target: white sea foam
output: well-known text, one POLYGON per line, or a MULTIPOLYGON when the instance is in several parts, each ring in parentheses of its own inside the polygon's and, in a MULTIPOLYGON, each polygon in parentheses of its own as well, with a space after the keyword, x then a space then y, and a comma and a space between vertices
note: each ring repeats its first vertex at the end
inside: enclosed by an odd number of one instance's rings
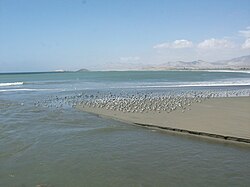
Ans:
POLYGON ((142 85, 136 87, 156 88, 166 88, 183 87, 211 87, 222 86, 220 87, 227 86, 250 86, 250 80, 244 80, 246 81, 240 80, 236 81, 226 81, 208 82, 193 82, 189 83, 175 84, 170 84, 164 85, 164 82, 163 84, 155 85, 142 85))
POLYGON ((25 83, 23 82, 12 82, 10 83, 0 83, 0 87, 14 86, 22 85, 25 83))
MULTIPOLYGON (((193 69, 186 70, 182 69, 178 70, 180 69, 176 70, 164 70, 167 72, 176 72, 174 71, 181 72, 214 72, 229 73, 250 73, 250 71, 248 70, 223 70, 217 69, 219 70, 213 69, 215 70, 211 69, 195 69, 191 70, 193 69)), ((152 71, 154 71, 153 69, 152 71)))
POLYGON ((118 88, 126 88, 130 89, 137 88, 172 88, 191 87, 217 87, 236 86, 250 86, 250 79, 228 79, 224 80, 213 81, 195 82, 147 82, 132 84, 126 84, 122 86, 120 85, 116 85, 118 86, 113 85, 110 87, 109 88, 117 89, 118 88))
POLYGON ((21 89, 4 89, 0 90, 0 92, 11 92, 26 91, 61 91, 63 90, 57 89, 27 89, 29 88, 25 89, 27 88, 23 88, 21 89))
POLYGON ((226 72, 231 73, 229 72, 236 73, 250 73, 250 71, 246 70, 202 70, 200 71, 214 72, 226 72))
MULTIPOLYGON (((194 84, 178 85, 164 85, 148 86, 140 86, 142 87, 146 87, 150 88, 148 87, 155 88, 168 88, 183 87, 209 87, 224 86, 245 86, 250 85, 250 84, 236 84, 238 85, 232 84, 214 84, 210 83, 212 84, 194 84)), ((140 87, 139 85, 138 87, 140 87)))

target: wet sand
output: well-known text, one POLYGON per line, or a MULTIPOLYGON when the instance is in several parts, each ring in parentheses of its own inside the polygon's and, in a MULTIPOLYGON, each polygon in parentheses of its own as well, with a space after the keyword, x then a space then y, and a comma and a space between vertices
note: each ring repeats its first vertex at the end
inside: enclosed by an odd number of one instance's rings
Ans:
POLYGON ((172 112, 162 111, 133 112, 126 112, 118 111, 87 105, 82 103, 77 105, 76 108, 82 111, 114 119, 147 127, 153 127, 166 130, 195 135, 222 139, 226 140, 250 143, 250 97, 229 97, 227 98, 213 98, 207 99, 201 102, 197 102, 193 103, 184 110, 178 108, 172 112))

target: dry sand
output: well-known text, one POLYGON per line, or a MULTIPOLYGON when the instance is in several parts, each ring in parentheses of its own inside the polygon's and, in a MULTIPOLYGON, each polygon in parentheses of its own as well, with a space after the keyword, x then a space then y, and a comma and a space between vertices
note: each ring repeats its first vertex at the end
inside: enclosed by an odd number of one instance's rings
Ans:
POLYGON ((157 112, 150 111, 146 113, 126 113, 119 111, 108 110, 104 108, 89 107, 85 105, 78 105, 77 108, 83 111, 114 119, 139 125, 149 127, 156 127, 162 129, 196 135, 206 136, 228 140, 250 143, 250 97, 235 97, 231 98, 214 98, 206 100, 200 103, 194 103, 190 106, 190 110, 183 112, 180 109, 170 113, 164 112, 159 113, 157 112))

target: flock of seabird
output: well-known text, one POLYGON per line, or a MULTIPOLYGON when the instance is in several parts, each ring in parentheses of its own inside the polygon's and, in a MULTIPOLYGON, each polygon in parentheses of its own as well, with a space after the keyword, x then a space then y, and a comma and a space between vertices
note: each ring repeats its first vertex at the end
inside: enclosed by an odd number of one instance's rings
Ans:
POLYGON ((114 93, 110 92, 106 93, 97 92, 89 94, 90 93, 80 93, 67 96, 56 96, 49 98, 44 101, 40 102, 38 101, 33 104, 36 106, 40 106, 61 108, 67 106, 76 107, 77 105, 82 107, 97 108, 128 113, 146 113, 150 111, 159 113, 164 112, 170 113, 171 112, 180 109, 183 113, 187 110, 191 110, 190 107, 193 103, 199 103, 211 98, 222 97, 226 97, 249 96, 250 93, 249 90, 240 90, 218 91, 208 91, 201 91, 172 92, 162 93, 149 92, 121 93, 114 93))

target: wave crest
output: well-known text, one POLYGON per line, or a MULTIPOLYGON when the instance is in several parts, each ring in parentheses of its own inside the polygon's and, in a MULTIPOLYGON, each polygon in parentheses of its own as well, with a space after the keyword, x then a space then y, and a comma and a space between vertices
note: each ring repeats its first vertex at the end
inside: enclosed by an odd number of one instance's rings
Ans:
POLYGON ((25 83, 23 82, 13 82, 11 83, 0 83, 0 86, 4 87, 9 86, 13 86, 22 85, 25 83))

